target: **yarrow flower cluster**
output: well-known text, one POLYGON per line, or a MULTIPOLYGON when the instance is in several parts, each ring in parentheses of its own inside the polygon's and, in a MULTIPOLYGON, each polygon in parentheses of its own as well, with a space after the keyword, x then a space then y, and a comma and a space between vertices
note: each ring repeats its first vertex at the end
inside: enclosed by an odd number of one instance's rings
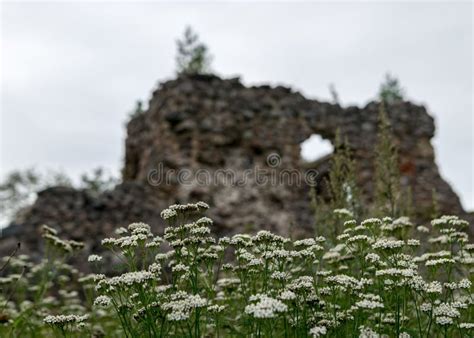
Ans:
POLYGON ((310 335, 315 338, 320 337, 326 335, 327 331, 326 327, 322 326, 314 326, 310 331, 310 335))
POLYGON ((270 297, 266 295, 258 295, 250 297, 249 301, 256 301, 256 303, 245 306, 245 313, 255 318, 261 318, 259 319, 268 318, 275 318, 278 314, 286 312, 288 308, 284 303, 279 300, 270 297))
POLYGON ((403 247, 405 244, 406 243, 402 240, 381 239, 380 239, 376 241, 372 246, 373 249, 397 249, 403 247))
POLYGON ((336 209, 332 212, 335 212, 333 213, 341 217, 349 217, 347 218, 353 217, 353 213, 347 209, 343 208, 339 209, 336 209))
POLYGON ((89 315, 80 315, 82 316, 76 315, 49 315, 44 318, 44 322, 47 324, 55 326, 62 326, 74 323, 81 323, 88 319, 89 315))
POLYGON ((110 287, 125 287, 135 285, 141 285, 149 281, 153 280, 154 276, 152 272, 148 271, 138 271, 134 272, 130 272, 108 279, 101 280, 98 285, 99 287, 105 284, 110 287))
POLYGON ((356 302, 355 305, 357 308, 364 309, 369 309, 371 310, 376 309, 380 309, 384 308, 384 305, 380 296, 375 295, 371 294, 363 294, 361 298, 363 299, 361 300, 356 302))
POLYGON ((110 305, 111 303, 111 298, 107 296, 104 295, 100 295, 102 296, 99 296, 95 299, 94 304, 95 305, 101 306, 105 307, 110 305))
POLYGON ((208 302, 207 300, 198 295, 177 294, 174 298, 176 299, 162 305, 163 310, 170 312, 167 315, 167 319, 171 321, 180 321, 188 319, 193 309, 202 308, 207 306, 208 302))
POLYGON ((98 262, 102 261, 102 257, 98 255, 92 254, 94 255, 89 255, 88 258, 88 262, 98 262))
POLYGON ((75 251, 83 248, 85 244, 72 240, 63 240, 57 236, 58 232, 54 229, 44 224, 41 228, 42 232, 42 236, 48 245, 63 253, 71 254, 75 251))

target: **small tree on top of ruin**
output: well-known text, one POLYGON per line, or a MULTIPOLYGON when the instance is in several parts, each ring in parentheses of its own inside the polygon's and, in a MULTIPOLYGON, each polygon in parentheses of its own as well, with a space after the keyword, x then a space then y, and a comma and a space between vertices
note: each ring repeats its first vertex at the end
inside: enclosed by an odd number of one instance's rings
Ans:
POLYGON ((193 30, 189 25, 185 30, 183 37, 176 41, 177 49, 176 61, 178 74, 204 74, 210 72, 211 55, 209 53, 207 46, 199 40, 199 36, 193 30))
POLYGON ((400 84, 398 79, 389 73, 388 72, 385 76, 384 82, 380 85, 379 94, 378 94, 380 101, 386 104, 391 104, 402 101, 404 98, 404 91, 400 84))

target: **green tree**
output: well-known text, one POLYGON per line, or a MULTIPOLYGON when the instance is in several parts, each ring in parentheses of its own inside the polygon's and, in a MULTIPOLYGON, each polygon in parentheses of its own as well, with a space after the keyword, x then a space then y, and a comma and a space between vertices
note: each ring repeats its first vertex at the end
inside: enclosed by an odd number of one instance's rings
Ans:
POLYGON ((185 30, 182 39, 176 40, 177 48, 177 57, 176 55, 177 70, 178 74, 204 74, 209 72, 210 70, 211 57, 209 53, 208 48, 204 43, 200 42, 197 34, 188 26, 185 30))
POLYGON ((383 82, 380 87, 378 96, 380 101, 384 103, 389 105, 398 102, 402 101, 404 98, 404 91, 402 87, 401 87, 397 78, 393 76, 389 73, 387 73, 383 82))
MULTIPOLYGON (((50 170, 41 172, 33 168, 29 168, 24 170, 15 170, 8 174, 0 184, 0 227, 8 225, 16 216, 22 210, 33 204, 37 197, 37 193, 48 188, 60 186, 73 187, 72 181, 64 172, 50 170)), ((86 190, 90 193, 95 195, 111 189, 117 184, 119 180, 111 174, 106 173, 104 169, 99 167, 95 169, 90 173, 86 173, 82 174, 80 183, 75 187, 86 190)))
POLYGON ((398 150, 395 144, 390 124, 384 108, 383 102, 380 106, 378 129, 377 142, 375 152, 375 205, 377 208, 376 213, 382 216, 390 215, 392 217, 396 217, 399 213, 400 181, 400 175, 398 161, 398 150))
POLYGON ((49 171, 42 173, 33 168, 29 168, 25 170, 16 170, 9 173, 0 185, 0 212, 2 216, 1 221, 4 225, 11 221, 19 211, 32 204, 36 198, 37 192, 52 186, 71 186, 71 180, 62 171, 49 171))
POLYGON ((117 185, 119 180, 111 174, 106 172, 103 168, 99 167, 93 170, 90 174, 86 173, 81 175, 81 181, 80 188, 84 189, 93 194, 99 194, 106 191, 113 189, 117 185))

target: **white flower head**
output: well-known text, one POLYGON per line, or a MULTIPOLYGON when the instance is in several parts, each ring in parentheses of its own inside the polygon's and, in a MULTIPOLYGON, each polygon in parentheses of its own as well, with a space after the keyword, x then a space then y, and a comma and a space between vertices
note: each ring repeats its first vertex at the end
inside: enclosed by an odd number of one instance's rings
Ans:
POLYGON ((88 262, 98 262, 102 261, 102 256, 96 255, 97 254, 93 254, 88 256, 88 262))
POLYGON ((327 331, 327 330, 325 326, 314 326, 310 331, 310 335, 314 338, 320 337, 326 335, 327 331))
POLYGON ((279 300, 270 297, 265 295, 256 295, 258 296, 251 297, 249 301, 254 301, 256 297, 258 300, 256 303, 245 306, 245 313, 254 317, 255 318, 261 318, 259 319, 268 318, 272 318, 276 317, 279 313, 283 313, 287 311, 287 307, 284 303, 279 300))
POLYGON ((103 295, 101 295, 96 298, 94 302, 94 305, 98 306, 102 306, 105 307, 110 305, 111 304, 111 300, 110 297, 103 295))

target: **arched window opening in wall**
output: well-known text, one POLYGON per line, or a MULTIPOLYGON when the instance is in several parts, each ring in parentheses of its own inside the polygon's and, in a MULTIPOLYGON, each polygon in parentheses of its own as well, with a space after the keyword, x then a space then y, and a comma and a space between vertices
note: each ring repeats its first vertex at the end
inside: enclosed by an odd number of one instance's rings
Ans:
POLYGON ((319 134, 313 134, 301 144, 301 158, 306 162, 312 162, 324 157, 333 153, 334 148, 330 141, 323 139, 319 134))

